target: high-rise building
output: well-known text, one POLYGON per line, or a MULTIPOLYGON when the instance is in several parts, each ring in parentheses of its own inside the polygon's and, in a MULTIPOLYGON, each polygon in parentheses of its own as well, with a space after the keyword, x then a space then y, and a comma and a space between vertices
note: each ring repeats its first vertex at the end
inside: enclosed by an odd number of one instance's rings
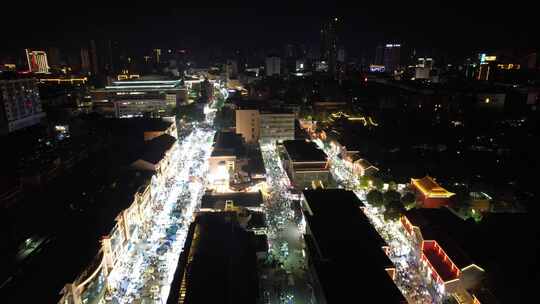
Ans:
POLYGON ((256 143, 260 137, 260 115, 259 110, 255 109, 239 109, 235 111, 236 133, 241 135, 248 144, 256 143))
POLYGON ((161 56, 162 54, 161 49, 153 49, 153 50, 155 61, 156 64, 160 64, 161 60, 161 56))
POLYGON ((342 63, 344 63, 346 59, 346 53, 344 48, 339 48, 337 55, 337 62, 342 63))
POLYGON ((119 63, 119 56, 118 43, 110 40, 91 40, 90 42, 89 55, 93 80, 97 82, 98 85, 104 85, 109 83, 108 78, 116 75, 120 68, 119 63))
POLYGON ((226 69, 229 78, 237 78, 238 76, 239 69, 238 68, 238 64, 236 60, 227 60, 226 65, 226 69))
POLYGON ((90 43, 91 64, 92 69, 91 70, 92 74, 95 76, 100 74, 99 66, 98 63, 98 59, 97 48, 95 40, 91 40, 90 43))
POLYGON ((273 55, 271 55, 266 58, 265 67, 266 72, 266 76, 269 76, 280 75, 281 70, 280 69, 281 65, 281 61, 280 57, 273 55))
POLYGON ((415 68, 415 78, 418 79, 429 79, 431 75, 430 73, 432 69, 433 65, 433 59, 431 58, 426 58, 420 57, 422 58, 418 58, 418 61, 415 68))
POLYGON ((383 65, 384 51, 384 47, 381 45, 380 45, 376 47, 375 56, 374 64, 377 65, 383 65))
POLYGON ((285 58, 291 58, 296 57, 295 46, 292 44, 286 44, 284 48, 284 52, 285 58))
POLYGON ((54 47, 50 48, 48 48, 47 52, 48 62, 49 66, 53 68, 59 68, 61 64, 61 60, 60 51, 58 48, 54 47))
POLYGON ((45 114, 42 110, 40 98, 37 86, 35 79, 25 78, 20 79, 0 79, 0 134, 4 134, 12 132, 16 130, 31 126, 39 123, 45 114))
POLYGON ((28 66, 29 71, 35 73, 49 73, 49 67, 47 59, 47 55, 46 52, 42 51, 34 51, 27 49, 25 50, 26 54, 28 66))
POLYGON ((87 48, 81 48, 80 52, 81 60, 81 70, 85 73, 86 73, 90 72, 91 68, 91 65, 89 52, 87 48))
POLYGON ((338 43, 338 36, 337 34, 339 22, 339 18, 335 17, 330 19, 330 20, 323 24, 321 31, 321 61, 324 61, 328 63, 328 70, 331 74, 335 74, 337 70, 338 43))
POLYGON ((267 111, 263 110, 260 113, 260 137, 262 140, 269 139, 267 140, 279 141, 290 140, 294 139, 295 123, 295 114, 291 112, 287 111, 279 111, 271 110, 267 111))
POLYGON ((399 69, 400 65, 401 45, 399 44, 386 44, 385 48, 384 49, 384 62, 385 70, 390 73, 392 73, 396 70, 399 69))

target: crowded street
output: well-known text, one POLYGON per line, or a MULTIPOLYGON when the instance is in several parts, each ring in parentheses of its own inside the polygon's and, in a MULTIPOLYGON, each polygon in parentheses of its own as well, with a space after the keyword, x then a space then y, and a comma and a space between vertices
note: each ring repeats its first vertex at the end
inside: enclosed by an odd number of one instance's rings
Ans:
MULTIPOLYGON (((386 241, 390 248, 389 253, 389 257, 396 267, 396 274, 395 283, 409 301, 409 303, 441 303, 444 296, 444 293, 428 286, 425 275, 421 275, 419 256, 412 244, 412 241, 406 237, 399 221, 389 221, 384 219, 382 208, 370 206, 366 199, 366 190, 354 190, 355 193, 367 207, 363 210, 380 236, 386 241)), ((349 189, 358 189, 358 180, 344 160, 340 157, 338 151, 333 144, 325 144, 320 139, 314 140, 317 144, 328 156, 331 166, 331 172, 334 179, 341 185, 349 189)))
POLYGON ((172 164, 178 164, 177 170, 172 170, 171 176, 167 177, 165 182, 159 189, 156 198, 152 201, 143 223, 137 232, 137 237, 118 258, 118 263, 112 271, 108 278, 108 288, 105 300, 109 303, 141 303, 166 301, 178 259, 186 238, 190 222, 204 192, 206 176, 214 131, 194 125, 192 133, 185 138, 181 144, 175 144, 172 157, 172 164))
POLYGON ((282 166, 277 148, 274 143, 261 143, 261 149, 266 171, 268 191, 264 206, 268 224, 268 236, 270 252, 269 259, 270 269, 266 269, 263 275, 267 276, 267 280, 263 280, 263 286, 266 297, 266 303, 310 303, 312 289, 305 259, 303 253, 304 243, 303 238, 304 228, 304 219, 295 215, 292 208, 294 195, 291 194, 291 185, 287 174, 282 166))

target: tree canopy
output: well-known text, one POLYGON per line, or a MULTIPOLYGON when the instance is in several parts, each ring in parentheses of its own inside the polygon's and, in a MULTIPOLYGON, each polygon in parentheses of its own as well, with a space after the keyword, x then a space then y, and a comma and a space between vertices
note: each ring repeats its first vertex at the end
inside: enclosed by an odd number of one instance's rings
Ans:
POLYGON ((389 190, 385 192, 383 196, 383 202, 385 206, 387 206, 395 202, 400 202, 401 195, 396 191, 394 190, 389 190))
POLYGON ((373 187, 380 191, 381 190, 383 189, 384 184, 381 178, 377 177, 372 177, 371 179, 373 187))
POLYGON ((406 209, 410 209, 414 207, 416 200, 416 198, 414 194, 410 192, 406 192, 401 198, 401 201, 403 205, 406 209))
POLYGON ((370 204, 376 207, 381 207, 383 204, 383 195, 380 191, 376 190, 372 190, 367 194, 366 198, 369 204, 370 204))

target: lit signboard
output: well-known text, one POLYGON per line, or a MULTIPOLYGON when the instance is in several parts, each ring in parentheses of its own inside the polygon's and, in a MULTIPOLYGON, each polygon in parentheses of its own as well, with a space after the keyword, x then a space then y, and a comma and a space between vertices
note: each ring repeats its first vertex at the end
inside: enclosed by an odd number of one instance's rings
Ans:
POLYGON ((484 53, 482 53, 479 55, 480 61, 481 63, 493 61, 496 61, 497 57, 495 56, 489 56, 484 53))
POLYGON ((385 70, 385 66, 383 65, 370 65, 369 68, 371 72, 384 72, 385 70))

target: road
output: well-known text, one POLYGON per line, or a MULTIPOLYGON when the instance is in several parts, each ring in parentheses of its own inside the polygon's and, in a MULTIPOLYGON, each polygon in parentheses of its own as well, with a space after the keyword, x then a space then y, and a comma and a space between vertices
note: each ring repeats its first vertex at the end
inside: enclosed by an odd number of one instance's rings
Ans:
MULTIPOLYGON (((399 221, 388 221, 383 218, 383 209, 370 206, 365 197, 366 192, 362 190, 354 190, 355 193, 367 207, 363 210, 376 230, 387 243, 390 248, 389 258, 395 264, 397 272, 395 283, 407 299, 409 303, 441 303, 444 296, 443 292, 429 285, 420 270, 420 256, 415 250, 411 240, 405 235, 399 221)), ((331 167, 331 172, 334 178, 342 187, 352 189, 358 188, 358 182, 356 177, 343 160, 338 156, 338 152, 334 146, 326 144, 319 140, 314 140, 317 144, 327 155, 330 161, 331 167)))
POLYGON ((269 191, 265 201, 265 209, 268 225, 268 235, 270 250, 269 266, 262 269, 262 282, 263 292, 266 296, 266 303, 312 303, 311 280, 307 271, 307 265, 303 253, 305 246, 303 238, 304 230, 304 220, 295 215, 292 209, 293 203, 289 178, 282 166, 276 145, 269 143, 261 143, 261 150, 266 170, 266 175, 269 191))
POLYGON ((108 281, 109 290, 105 298, 108 303, 137 303, 166 301, 177 264, 179 256, 184 244, 193 213, 199 205, 204 191, 214 130, 195 128, 193 132, 183 140, 182 144, 176 144, 173 148, 172 164, 178 164, 178 169, 167 181, 151 205, 153 216, 149 217, 141 227, 138 233, 139 239, 119 256, 119 261, 109 276, 108 281))

